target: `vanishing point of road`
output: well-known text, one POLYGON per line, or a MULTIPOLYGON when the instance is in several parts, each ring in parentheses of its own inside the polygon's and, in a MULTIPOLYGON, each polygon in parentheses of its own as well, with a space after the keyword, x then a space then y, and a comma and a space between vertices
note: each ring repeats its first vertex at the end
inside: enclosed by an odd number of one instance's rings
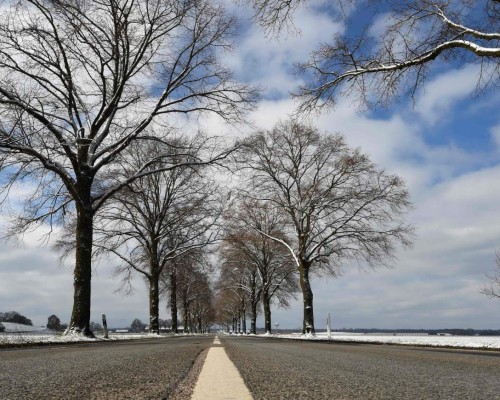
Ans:
POLYGON ((318 343, 292 341, 264 338, 233 336, 220 336, 220 342, 212 336, 179 336, 152 340, 87 344, 0 350, 0 398, 7 400, 23 399, 186 399, 190 398, 221 399, 351 399, 476 399, 480 400, 500 399, 500 352, 455 350, 364 344, 318 343), (234 390, 217 394, 207 391, 202 384, 203 379, 234 390), (244 387, 239 390, 233 380, 239 380, 244 387))

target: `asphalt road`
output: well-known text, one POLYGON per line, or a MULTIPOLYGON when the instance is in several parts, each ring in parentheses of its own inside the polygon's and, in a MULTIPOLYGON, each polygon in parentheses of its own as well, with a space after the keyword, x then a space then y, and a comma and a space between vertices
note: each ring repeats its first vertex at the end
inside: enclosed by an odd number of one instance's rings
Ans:
MULTIPOLYGON (((231 360, 238 369, 255 400, 266 399, 312 400, 317 399, 392 399, 431 400, 500 399, 500 353, 419 348, 362 344, 316 343, 299 342, 247 337, 220 336, 222 345, 231 360)), ((0 398, 8 400, 21 399, 164 399, 170 396, 190 370, 189 378, 182 384, 193 387, 196 381, 193 363, 200 353, 212 345, 213 336, 171 337, 162 340, 104 343, 33 348, 0 350, 0 398)), ((176 398, 189 398, 189 394, 179 397, 177 392, 176 398)))
POLYGON ((213 337, 174 337, 152 341, 146 340, 127 342, 102 343, 34 348, 0 350, 0 396, 1 400, 54 399, 159 399, 166 398, 177 386, 179 382, 189 371, 199 353, 212 344, 213 337))
POLYGON ((229 357, 238 369, 255 400, 264 399, 308 399, 385 399, 438 400, 451 399, 455 400, 476 399, 481 400, 500 399, 500 353, 456 351, 422 348, 412 348, 386 345, 309 343, 245 337, 221 336, 221 341, 229 357))

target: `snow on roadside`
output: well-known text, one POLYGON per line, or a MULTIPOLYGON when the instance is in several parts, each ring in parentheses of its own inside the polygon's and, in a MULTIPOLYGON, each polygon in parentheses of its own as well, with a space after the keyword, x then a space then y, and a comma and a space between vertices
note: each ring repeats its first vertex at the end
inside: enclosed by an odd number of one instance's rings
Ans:
POLYGON ((87 338, 80 335, 72 335, 64 336, 61 334, 48 333, 42 334, 44 333, 39 334, 30 332, 22 332, 18 331, 17 333, 0 333, 0 346, 5 345, 34 344, 66 343, 75 342, 86 342, 109 341, 140 339, 160 338, 164 336, 145 334, 117 334, 109 333, 109 339, 105 339, 101 336, 94 338, 87 338))
MULTIPOLYGON (((437 336, 433 335, 417 336, 406 336, 358 334, 346 334, 342 332, 332 332, 332 337, 331 341, 338 342, 356 342, 371 343, 394 344, 446 347, 468 348, 479 349, 500 349, 500 336, 437 336)), ((275 337, 284 338, 306 340, 328 340, 327 333, 319 333, 312 337, 307 337, 299 333, 294 334, 282 334, 274 335, 275 337)))

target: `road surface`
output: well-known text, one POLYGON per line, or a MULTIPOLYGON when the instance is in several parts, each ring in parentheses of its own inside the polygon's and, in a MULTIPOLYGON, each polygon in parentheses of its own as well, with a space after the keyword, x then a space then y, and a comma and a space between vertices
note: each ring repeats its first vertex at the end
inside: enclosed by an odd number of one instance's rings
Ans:
POLYGON ((450 399, 456 400, 475 399, 481 400, 500 399, 500 352, 476 352, 380 345, 327 343, 309 343, 256 338, 233 337, 229 335, 221 337, 221 341, 229 357, 237 367, 255 399, 366 399, 409 399, 413 400, 450 399))
POLYGON ((180 381, 190 370, 199 353, 213 343, 213 337, 201 336, 185 337, 181 336, 162 339, 76 345, 72 344, 65 346, 0 350, 0 396, 1 400, 56 399, 156 399, 168 398, 180 381))
MULTIPOLYGON (((430 400, 459 399, 500 399, 500 352, 463 351, 363 344, 312 343, 261 338, 219 335, 220 344, 211 336, 173 337, 152 341, 117 342, 21 349, 0 350, 0 398, 8 400, 25 399, 167 399, 180 387, 184 387, 182 395, 174 399, 188 399, 198 380, 205 376, 210 380, 219 379, 218 374, 227 382, 229 375, 218 360, 226 354, 235 366, 254 399, 308 399, 392 399, 430 400), (201 355, 208 354, 205 367, 201 355), (211 371, 202 371, 210 366, 211 371)), ((197 398, 213 400, 210 396, 198 393, 197 398)), ((238 394, 215 399, 230 398, 238 399, 238 394)))

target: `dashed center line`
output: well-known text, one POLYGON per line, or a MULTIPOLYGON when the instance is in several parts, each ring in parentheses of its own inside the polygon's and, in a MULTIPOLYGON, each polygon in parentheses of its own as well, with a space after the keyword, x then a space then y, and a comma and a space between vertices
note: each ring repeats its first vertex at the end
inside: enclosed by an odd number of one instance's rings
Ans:
MULTIPOLYGON (((199 376, 191 400, 252 400, 253 398, 237 369, 227 355, 223 347, 211 347, 208 352, 206 359, 201 372, 199 376)), ((221 343, 216 335, 213 344, 221 345, 221 343)))

